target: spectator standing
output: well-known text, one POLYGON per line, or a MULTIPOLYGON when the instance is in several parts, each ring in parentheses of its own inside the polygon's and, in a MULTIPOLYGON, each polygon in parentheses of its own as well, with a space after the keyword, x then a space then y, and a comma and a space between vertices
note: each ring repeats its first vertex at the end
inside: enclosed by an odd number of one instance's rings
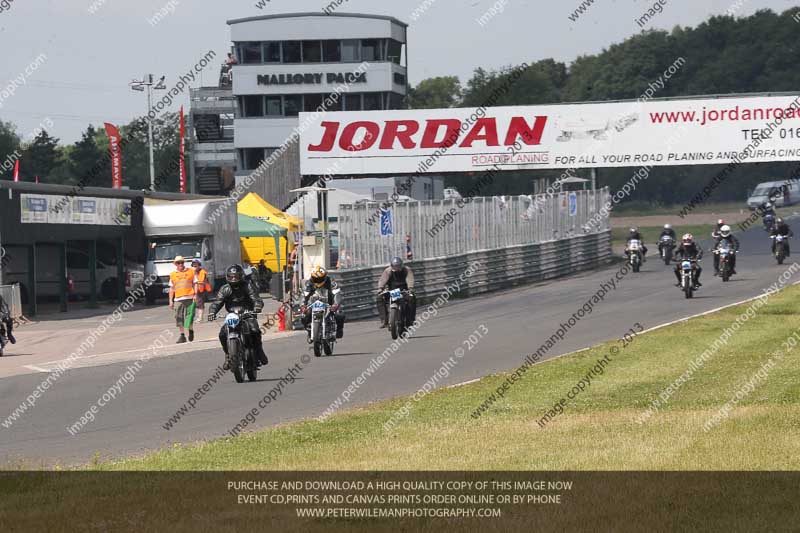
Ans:
POLYGON ((192 266, 195 272, 196 280, 196 305, 195 310, 196 318, 196 322, 201 322, 203 318, 203 314, 206 296, 211 293, 212 287, 208 279, 208 272, 203 268, 200 260, 196 258, 192 260, 192 266))
MULTIPOLYGON (((185 333, 185 324, 187 317, 191 317, 191 305, 195 303, 196 293, 196 285, 197 281, 194 269, 187 269, 185 265, 185 259, 181 256, 176 256, 174 262, 176 269, 170 274, 169 293, 169 308, 175 312, 176 325, 181 333, 176 343, 184 343, 187 341, 185 333)), ((189 329, 188 340, 193 342, 194 336, 193 323, 189 321, 189 329)))

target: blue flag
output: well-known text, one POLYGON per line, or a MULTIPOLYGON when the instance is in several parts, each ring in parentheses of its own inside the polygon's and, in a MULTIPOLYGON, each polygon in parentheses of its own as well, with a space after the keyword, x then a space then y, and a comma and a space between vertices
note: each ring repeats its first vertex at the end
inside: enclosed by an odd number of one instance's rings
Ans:
POLYGON ((393 234, 392 220, 392 216, 391 209, 390 208, 386 209, 381 209, 380 226, 380 236, 386 236, 393 234))

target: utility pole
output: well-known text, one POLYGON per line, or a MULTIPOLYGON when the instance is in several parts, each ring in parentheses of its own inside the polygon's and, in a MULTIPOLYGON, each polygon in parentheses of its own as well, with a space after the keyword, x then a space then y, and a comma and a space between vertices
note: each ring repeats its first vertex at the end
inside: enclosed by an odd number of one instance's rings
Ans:
POLYGON ((149 162, 151 191, 155 191, 154 151, 153 146, 153 131, 152 120, 149 116, 152 109, 152 90, 165 90, 164 79, 163 75, 158 82, 154 84, 154 74, 146 74, 142 80, 132 80, 130 83, 131 89, 137 91, 145 91, 146 87, 147 97, 147 112, 146 119, 148 123, 149 162))

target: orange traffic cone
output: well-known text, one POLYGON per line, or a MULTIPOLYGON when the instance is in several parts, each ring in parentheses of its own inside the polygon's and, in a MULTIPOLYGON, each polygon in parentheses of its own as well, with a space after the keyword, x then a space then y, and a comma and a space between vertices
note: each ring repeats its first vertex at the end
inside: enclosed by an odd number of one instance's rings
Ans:
POLYGON ((286 318, 285 307, 283 306, 278 310, 277 314, 278 318, 278 331, 285 331, 286 329, 286 318))

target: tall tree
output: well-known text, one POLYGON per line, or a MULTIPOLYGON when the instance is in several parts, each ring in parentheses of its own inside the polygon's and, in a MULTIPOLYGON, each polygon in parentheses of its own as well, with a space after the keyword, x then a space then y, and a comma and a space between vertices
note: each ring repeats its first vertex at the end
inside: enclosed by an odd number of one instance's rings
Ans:
POLYGON ((20 143, 20 139, 16 133, 14 124, 0 120, 0 179, 10 179, 13 174, 13 166, 6 162, 16 159, 19 153, 20 143))
POLYGON ((107 151, 102 151, 97 142, 98 130, 89 125, 68 155, 70 175, 68 182, 73 185, 79 183, 85 186, 92 186, 109 187, 111 183, 110 163, 107 151))
POLYGON ((446 108, 454 107, 458 105, 461 99, 462 93, 462 88, 459 79, 454 76, 445 76, 426 79, 420 82, 416 87, 411 89, 409 96, 410 107, 413 109, 423 109, 446 108))
POLYGON ((59 139, 49 135, 45 129, 34 138, 33 142, 24 147, 22 154, 21 178, 31 182, 35 176, 39 176, 43 181, 48 181, 49 176, 62 164, 62 155, 61 150, 58 145, 59 139))

